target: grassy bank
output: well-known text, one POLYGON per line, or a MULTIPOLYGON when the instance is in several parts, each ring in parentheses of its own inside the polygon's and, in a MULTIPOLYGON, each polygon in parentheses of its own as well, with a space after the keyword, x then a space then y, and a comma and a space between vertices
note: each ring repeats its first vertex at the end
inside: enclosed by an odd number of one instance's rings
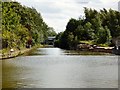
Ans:
POLYGON ((13 48, 14 50, 15 51, 10 53, 10 49, 8 48, 4 49, 0 51, 0 60, 5 59, 13 58, 24 54, 29 52, 37 48, 44 47, 41 45, 36 45, 30 48, 26 48, 24 47, 20 48, 20 50, 16 48, 13 48))
POLYGON ((94 45, 94 44, 101 47, 109 47, 109 44, 108 43, 102 44, 98 44, 91 40, 87 40, 89 41, 80 41, 80 43, 86 43, 84 44, 94 45))

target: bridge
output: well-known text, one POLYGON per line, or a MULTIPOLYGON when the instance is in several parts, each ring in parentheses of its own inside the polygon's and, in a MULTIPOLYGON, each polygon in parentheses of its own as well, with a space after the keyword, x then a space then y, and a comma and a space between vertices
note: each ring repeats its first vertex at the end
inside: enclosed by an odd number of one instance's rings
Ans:
POLYGON ((54 47, 55 37, 56 36, 49 36, 44 42, 44 44, 51 45, 53 45, 54 47))

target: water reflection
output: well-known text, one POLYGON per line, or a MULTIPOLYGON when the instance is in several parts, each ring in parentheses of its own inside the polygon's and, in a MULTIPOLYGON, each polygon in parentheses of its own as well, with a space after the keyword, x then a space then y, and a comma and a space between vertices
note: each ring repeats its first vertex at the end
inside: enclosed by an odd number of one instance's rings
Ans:
POLYGON ((18 57, 13 59, 5 60, 3 62, 3 87, 15 88, 28 88, 26 87, 33 88, 117 88, 118 86, 118 58, 117 56, 103 55, 92 56, 76 55, 66 55, 66 51, 58 48, 40 48, 33 52, 32 55, 18 57))
POLYGON ((65 55, 63 56, 68 55, 73 55, 71 56, 76 55, 110 55, 108 56, 112 55, 113 56, 112 54, 108 53, 99 52, 95 52, 81 51, 69 50, 65 50, 58 48, 40 48, 36 50, 29 54, 30 56, 33 55, 31 56, 36 55, 47 55, 52 56, 50 55, 55 56, 60 56, 65 55))
POLYGON ((63 52, 65 51, 58 48, 40 48, 38 49, 32 53, 28 54, 31 55, 52 55, 56 56, 64 54, 63 52))

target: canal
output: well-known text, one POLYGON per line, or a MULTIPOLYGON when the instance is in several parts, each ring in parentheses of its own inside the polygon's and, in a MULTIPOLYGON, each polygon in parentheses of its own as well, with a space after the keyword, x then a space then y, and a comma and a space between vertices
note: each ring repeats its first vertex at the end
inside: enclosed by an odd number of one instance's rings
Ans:
POLYGON ((73 51, 64 50, 57 48, 38 48, 38 49, 34 51, 27 55, 5 60, 2 61, 2 71, 3 69, 2 78, 2 84, 3 88, 117 88, 118 86, 118 56, 108 54, 104 55, 98 55, 100 54, 94 55, 84 55, 79 52, 73 51))

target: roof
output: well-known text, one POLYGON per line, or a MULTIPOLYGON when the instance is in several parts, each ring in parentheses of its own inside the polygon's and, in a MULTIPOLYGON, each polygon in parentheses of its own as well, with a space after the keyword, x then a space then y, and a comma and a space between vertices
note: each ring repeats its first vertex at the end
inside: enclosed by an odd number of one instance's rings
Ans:
POLYGON ((120 36, 113 38, 112 41, 115 45, 116 41, 120 41, 120 36))
POLYGON ((118 36, 118 37, 114 39, 114 42, 116 46, 120 46, 120 36, 118 36))
POLYGON ((51 37, 49 35, 48 40, 54 40, 56 37, 55 36, 51 37))

